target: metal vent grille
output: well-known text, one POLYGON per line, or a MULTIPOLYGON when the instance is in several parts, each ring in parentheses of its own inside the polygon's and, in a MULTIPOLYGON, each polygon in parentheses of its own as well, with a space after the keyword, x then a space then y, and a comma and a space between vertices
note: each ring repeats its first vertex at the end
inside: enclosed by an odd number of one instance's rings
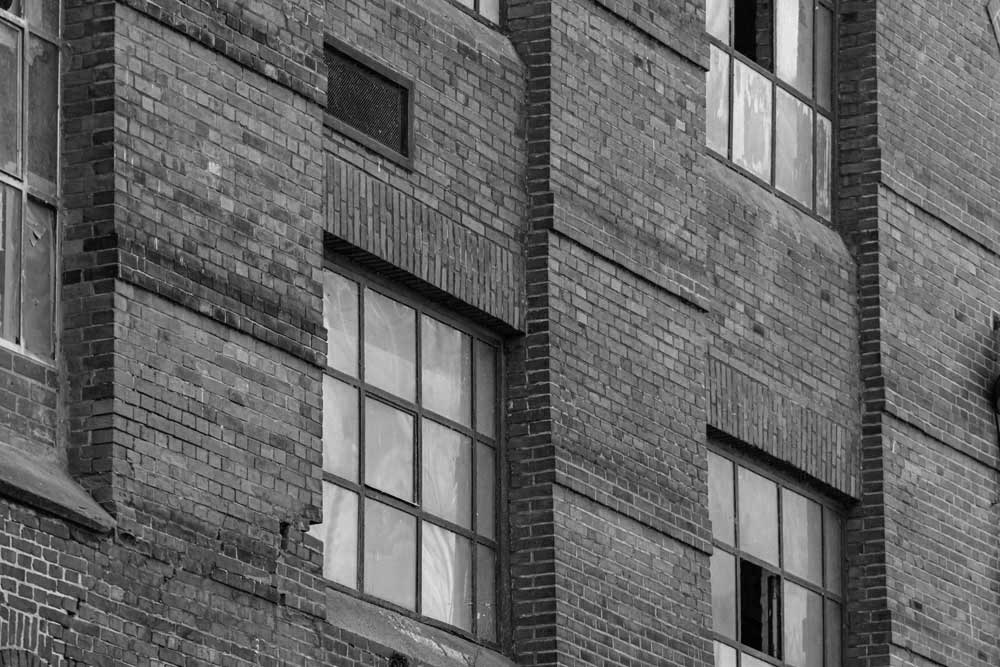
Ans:
POLYGON ((402 156, 408 156, 408 89, 402 85, 328 45, 325 50, 325 55, 328 72, 328 97, 327 112, 335 118, 402 156))

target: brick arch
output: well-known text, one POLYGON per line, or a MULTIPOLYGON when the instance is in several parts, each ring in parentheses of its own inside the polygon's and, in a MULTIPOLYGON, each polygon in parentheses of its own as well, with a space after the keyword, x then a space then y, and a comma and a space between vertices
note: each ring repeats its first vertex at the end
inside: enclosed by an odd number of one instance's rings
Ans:
POLYGON ((48 663, 40 658, 35 653, 22 649, 9 648, 5 649, 0 649, 0 667, 47 667, 48 663))

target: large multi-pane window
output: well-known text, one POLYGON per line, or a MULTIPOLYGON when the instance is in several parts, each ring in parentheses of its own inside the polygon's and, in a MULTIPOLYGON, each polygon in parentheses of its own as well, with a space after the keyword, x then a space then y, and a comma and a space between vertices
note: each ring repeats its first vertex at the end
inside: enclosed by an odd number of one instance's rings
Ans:
POLYGON ((842 519, 834 506, 825 504, 770 476, 709 451, 709 502, 715 550, 711 558, 711 575, 716 667, 764 667, 784 664, 790 667, 841 667, 842 587, 842 519))
POLYGON ((489 337, 359 275, 328 271, 325 275, 325 320, 328 336, 328 367, 323 386, 323 523, 314 527, 312 533, 324 542, 324 576, 332 582, 389 605, 460 630, 489 643, 496 640, 498 413, 498 346, 489 337))
POLYGON ((21 350, 47 358, 53 357, 55 346, 56 214, 58 170, 59 102, 59 48, 60 0, 0 0, 0 338, 21 350))
POLYGON ((737 166, 770 185, 811 212, 828 220, 831 216, 833 77, 833 50, 836 0, 707 0, 706 21, 710 44, 710 69, 707 76, 707 144, 710 149, 728 158, 737 166))

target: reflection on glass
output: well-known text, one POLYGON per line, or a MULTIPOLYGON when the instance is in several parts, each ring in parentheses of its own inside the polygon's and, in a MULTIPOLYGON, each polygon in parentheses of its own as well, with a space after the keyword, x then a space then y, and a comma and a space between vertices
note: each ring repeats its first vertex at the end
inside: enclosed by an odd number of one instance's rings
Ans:
POLYGON ((15 340, 19 337, 20 301, 16 298, 3 298, 7 295, 17 295, 20 290, 21 210, 21 192, 0 183, 0 217, 3 223, 0 229, 3 233, 2 246, 2 276, 3 282, 0 297, 3 301, 3 314, 2 335, 9 340, 15 340))
POLYGON ((713 619, 715 632, 732 639, 736 639, 736 582, 735 557, 717 548, 710 559, 713 619))
POLYGON ((787 489, 782 489, 782 523, 783 563, 786 570, 819 586, 822 585, 822 556, 823 552, 822 527, 822 507, 817 503, 787 489))
POLYGON ((323 522, 311 527, 309 533, 324 542, 323 576, 348 587, 357 588, 357 569, 358 495, 338 486, 323 482, 323 522))
POLYGON ((781 88, 776 90, 777 116, 775 178, 777 187, 806 206, 812 207, 813 159, 813 112, 811 108, 781 88))
POLYGON ((55 216, 53 210, 29 198, 22 240, 22 255, 25 271, 22 293, 22 334, 26 348, 33 353, 50 358, 54 355, 54 312, 55 216))
POLYGON ((733 121, 732 158, 735 163, 762 179, 770 182, 771 170, 771 132, 772 86, 766 78, 741 62, 737 61, 733 63, 733 121))
POLYGON ((471 423, 471 337, 424 314, 421 318, 421 400, 425 407, 465 426, 471 423))
POLYGON ((774 483, 747 469, 738 467, 739 537, 741 549, 771 564, 778 565, 777 487, 774 483))
POLYGON ((706 13, 706 29, 709 34, 729 45, 730 39, 729 28, 731 0, 707 0, 706 13))
POLYGON ((776 51, 776 72, 779 77, 793 86, 807 96, 812 96, 813 70, 813 0, 777 0, 776 51))
POLYGON ((495 511, 495 482, 496 478, 495 455, 493 448, 487 446, 482 443, 477 443, 476 464, 476 529, 479 534, 490 539, 495 539, 494 515, 495 511))
POLYGON ((403 412, 376 400, 368 399, 365 403, 365 479, 366 484, 407 501, 413 501, 413 418, 410 414, 403 412))
POLYGON ((496 438, 496 349, 478 340, 475 343, 475 381, 476 403, 476 430, 480 433, 492 438, 496 438))
POLYGON ((713 45, 710 49, 710 68, 706 75, 707 100, 706 105, 706 121, 707 143, 709 148, 723 155, 728 157, 729 125, 729 56, 713 45))
POLYGON ((841 572, 843 558, 842 549, 842 526, 841 521, 831 509, 823 507, 824 519, 825 584, 827 589, 839 595, 842 589, 841 572))
POLYGON ((423 522, 422 549, 421 610, 424 615, 467 630, 472 630, 472 589, 471 570, 472 546, 469 540, 430 523, 423 522))
POLYGON ((324 321, 327 332, 327 364, 331 367, 357 378, 359 325, 358 308, 358 287, 355 282, 329 271, 324 274, 324 321))
POLYGON ((831 10, 821 5, 817 5, 816 22, 815 53, 815 97, 820 106, 828 110, 831 106, 831 85, 832 73, 831 69, 832 51, 832 35, 833 23, 831 10))
POLYGON ((831 215, 831 124, 829 120, 821 115, 817 115, 816 150, 816 209, 818 214, 828 220, 831 215))
POLYGON ((477 601, 477 632, 480 637, 489 641, 496 641, 496 585, 495 580, 496 560, 494 551, 483 545, 476 545, 477 559, 476 589, 477 601))
POLYGON ((714 663, 715 667, 737 667, 736 658, 736 652, 734 648, 717 641, 714 644, 715 659, 714 663))
POLYGON ((28 66, 28 102, 30 110, 27 147, 29 182, 51 195, 55 195, 56 187, 58 123, 58 81, 59 61, 57 45, 31 35, 29 39, 28 66))
POLYGON ((499 0, 480 0, 479 11, 485 18, 495 23, 499 23, 500 19, 499 10, 499 0))
POLYGON ((471 528, 471 497, 472 443, 470 438, 427 419, 422 419, 422 483, 423 505, 428 512, 466 528, 471 528))
POLYGON ((784 585, 784 661, 792 667, 823 667, 823 598, 818 594, 785 580, 784 585))
POLYGON ((17 176, 20 172, 18 154, 21 134, 20 125, 20 108, 21 102, 19 82, 20 44, 20 31, 4 21, 0 21, 0 128, 4 128, 0 133, 0 169, 17 176))
POLYGON ((415 399, 415 366, 416 350, 415 327, 416 321, 413 309, 366 288, 364 317, 365 335, 365 380, 373 385, 410 401, 415 399))
POLYGON ((825 626, 826 663, 827 667, 838 667, 842 664, 841 633, 841 608, 839 604, 827 599, 825 602, 826 613, 824 626, 825 626))
POLYGON ((365 503, 364 550, 364 592, 412 610, 416 609, 416 519, 412 516, 381 503, 368 499, 365 503))
POLYGON ((358 463, 359 407, 357 389, 328 375, 324 377, 323 396, 323 432, 324 470, 352 481, 358 481, 358 463))
POLYGON ((733 463, 709 450, 708 456, 709 508, 712 526, 713 537, 729 545, 734 544, 734 514, 733 463))

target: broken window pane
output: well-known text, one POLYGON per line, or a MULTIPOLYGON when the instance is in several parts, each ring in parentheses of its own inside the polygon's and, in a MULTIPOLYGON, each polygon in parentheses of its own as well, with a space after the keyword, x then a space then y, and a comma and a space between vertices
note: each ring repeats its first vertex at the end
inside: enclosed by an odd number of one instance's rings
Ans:
POLYGON ((710 68, 706 76, 707 98, 706 107, 707 131, 707 144, 709 148, 723 155, 728 157, 729 139, 729 72, 730 58, 726 53, 712 45, 710 49, 710 68))
POLYGON ((56 195, 57 163, 57 144, 59 124, 58 111, 58 49, 54 44, 32 35, 29 40, 28 85, 28 102, 30 109, 28 134, 28 165, 29 183, 49 195, 56 195))
POLYGON ((769 71, 773 71, 773 53, 772 24, 773 0, 736 0, 733 21, 733 45, 736 50, 762 67, 769 71))
POLYGON ((21 129, 20 118, 21 97, 20 92, 20 66, 21 58, 20 47, 21 31, 3 21, 0 21, 0 129, 0 169, 15 176, 20 175, 19 156, 21 129))
POLYGON ((743 63, 735 60, 733 77, 733 123, 732 158, 735 163, 745 168, 758 177, 769 182, 771 178, 771 136, 772 84, 762 75, 743 63))
POLYGON ((813 72, 813 0, 777 0, 777 18, 776 35, 777 47, 776 72, 780 78, 793 86, 807 96, 812 96, 813 72))
POLYGON ((54 356, 54 318, 53 297, 55 256, 55 216, 53 211, 29 198, 22 241, 23 263, 22 333, 24 346, 30 351, 41 356, 50 357, 54 356))
POLYGON ((781 580, 778 575, 763 569, 759 566, 746 560, 740 559, 740 616, 741 640, 744 645, 776 658, 782 658, 781 615, 781 580))

